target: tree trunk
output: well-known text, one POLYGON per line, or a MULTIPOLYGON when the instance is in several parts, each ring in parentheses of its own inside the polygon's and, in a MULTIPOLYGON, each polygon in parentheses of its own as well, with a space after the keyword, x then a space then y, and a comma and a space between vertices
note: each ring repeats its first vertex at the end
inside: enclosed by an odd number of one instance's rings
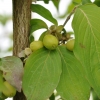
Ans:
MULTIPOLYGON (((30 24, 31 14, 30 5, 32 1, 33 0, 12 0, 13 2, 13 54, 14 56, 18 56, 19 52, 20 52, 25 49, 25 48, 29 46, 29 36, 30 24)), ((13 100, 26 100, 26 98, 22 92, 20 93, 17 92, 16 95, 13 100)))

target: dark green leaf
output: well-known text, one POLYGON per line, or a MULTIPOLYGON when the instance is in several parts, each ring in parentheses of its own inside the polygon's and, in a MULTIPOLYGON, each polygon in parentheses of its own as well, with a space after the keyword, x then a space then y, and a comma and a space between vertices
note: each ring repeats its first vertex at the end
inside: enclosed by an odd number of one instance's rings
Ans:
POLYGON ((0 94, 0 100, 5 100, 7 98, 1 91, 0 94))
POLYGON ((59 6, 60 0, 52 0, 53 3, 57 10, 59 9, 59 6))
POLYGON ((50 0, 44 0, 44 3, 48 4, 50 0))
POLYGON ((73 52, 68 51, 66 48, 67 47, 63 47, 61 45, 58 49, 58 51, 60 54, 62 61, 62 72, 59 84, 58 85, 57 90, 58 94, 60 94, 63 99, 66 100, 89 100, 90 91, 90 87, 86 79, 85 79, 83 66, 81 64, 76 58, 73 53, 73 52))
POLYGON ((53 17, 50 11, 42 6, 38 4, 33 4, 32 3, 31 8, 32 11, 37 13, 43 17, 56 25, 58 25, 58 23, 56 19, 54 18, 53 17))
POLYGON ((2 59, 2 66, 0 66, 0 68, 3 72, 3 77, 11 84, 17 89, 17 91, 21 92, 22 82, 22 78, 24 70, 22 61, 18 58, 14 56, 8 56, 3 58, 2 59))
POLYGON ((75 44, 74 53, 75 55, 82 64, 84 67, 86 73, 86 77, 89 82, 91 86, 97 94, 99 97, 100 99, 100 23, 99 25, 100 21, 99 19, 100 17, 100 8, 93 4, 86 4, 88 5, 81 6, 78 8, 77 9, 74 16, 72 24, 75 35, 75 44))
POLYGON ((30 35, 29 38, 30 43, 34 41, 34 39, 33 35, 30 35))
POLYGON ((51 100, 55 100, 55 97, 54 92, 50 97, 49 99, 51 100))
POLYGON ((91 91, 93 100, 100 100, 94 90, 92 89, 91 91))
POLYGON ((48 27, 46 23, 42 20, 38 19, 31 19, 31 28, 30 32, 31 34, 35 31, 39 29, 44 28, 48 29, 48 27))
POLYGON ((94 3, 95 4, 100 7, 100 0, 95 0, 94 3))
POLYGON ((40 41, 43 41, 44 36, 47 34, 47 31, 44 31, 39 38, 40 41))
POLYGON ((25 66, 25 70, 23 80, 23 89, 25 96, 26 94, 27 100, 44 100, 48 99, 53 92, 54 90, 57 86, 60 78, 61 72, 62 71, 61 68, 61 60, 59 54, 56 50, 50 51, 44 48, 40 49, 30 55, 27 60, 25 66))

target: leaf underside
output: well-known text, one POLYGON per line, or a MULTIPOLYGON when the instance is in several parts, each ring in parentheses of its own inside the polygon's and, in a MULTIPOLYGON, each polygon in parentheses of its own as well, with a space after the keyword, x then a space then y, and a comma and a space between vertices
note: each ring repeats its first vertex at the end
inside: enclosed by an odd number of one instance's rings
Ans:
POLYGON ((2 59, 2 66, 0 66, 0 68, 3 72, 3 77, 11 84, 17 89, 17 91, 21 92, 22 84, 22 79, 24 70, 22 61, 20 60, 21 59, 14 56, 8 56, 3 58, 2 59))
POLYGON ((63 99, 66 100, 89 100, 90 91, 90 87, 87 81, 84 76, 84 72, 83 67, 81 64, 76 58, 73 53, 69 51, 64 47, 60 47, 59 46, 58 51, 61 56, 62 62, 62 72, 59 84, 58 85, 57 90, 58 94, 60 94, 63 99))
POLYGON ((74 53, 75 55, 84 67, 87 80, 88 80, 91 86, 97 94, 99 97, 100 99, 100 23, 99 25, 100 21, 100 8, 95 5, 91 4, 86 4, 88 5, 81 6, 78 8, 77 9, 74 16, 72 24, 75 34, 75 42, 74 53))

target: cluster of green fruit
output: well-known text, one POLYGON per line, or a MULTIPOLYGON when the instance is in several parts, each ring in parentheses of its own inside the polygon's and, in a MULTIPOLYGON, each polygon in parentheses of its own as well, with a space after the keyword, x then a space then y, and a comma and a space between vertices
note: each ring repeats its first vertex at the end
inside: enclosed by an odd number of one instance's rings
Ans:
POLYGON ((62 32, 63 26, 62 25, 56 26, 57 25, 52 25, 46 32, 41 35, 39 40, 38 41, 34 41, 30 43, 30 48, 25 48, 25 50, 24 51, 27 56, 33 52, 43 47, 48 48, 46 49, 52 50, 56 49, 58 45, 61 45, 66 46, 67 49, 71 51, 73 51, 74 43, 74 39, 70 39, 70 34, 67 33, 67 34, 64 33, 63 35, 62 32))
POLYGON ((27 56, 33 52, 43 47, 48 48, 46 49, 52 50, 56 49, 58 45, 58 39, 54 36, 52 34, 48 34, 44 36, 43 41, 40 40, 31 42, 30 44, 30 48, 25 48, 24 52, 27 56))
POLYGON ((2 72, 0 70, 0 100, 4 100, 9 97, 14 97, 16 93, 16 89, 8 82, 5 80, 4 80, 2 72))

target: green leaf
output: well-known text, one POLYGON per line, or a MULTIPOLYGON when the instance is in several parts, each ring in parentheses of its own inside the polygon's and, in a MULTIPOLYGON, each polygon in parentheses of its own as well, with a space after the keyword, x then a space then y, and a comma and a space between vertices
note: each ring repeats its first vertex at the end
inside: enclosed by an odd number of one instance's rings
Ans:
POLYGON ((50 51, 44 48, 40 49, 30 55, 27 60, 25 66, 25 70, 23 80, 23 91, 27 98, 27 100, 44 100, 48 99, 53 92, 54 90, 57 86, 60 78, 61 72, 62 71, 61 68, 61 60, 59 54, 56 50, 50 51))
POLYGON ((94 90, 92 89, 91 91, 93 100, 100 100, 94 90))
POLYGON ((48 27, 46 23, 42 20, 38 19, 31 19, 30 25, 31 23, 31 27, 30 30, 31 28, 30 32, 31 34, 35 31, 39 29, 46 28, 44 29, 48 29, 48 27))
POLYGON ((33 35, 30 35, 29 38, 30 43, 34 41, 34 39, 33 35))
POLYGON ((52 0, 53 3, 57 10, 58 12, 59 8, 60 0, 52 0))
MULTIPOLYGON (((2 76, 3 72, 1 70, 0 72, 0 92, 1 92, 6 88, 4 84, 4 83, 3 74, 2 76)), ((1 99, 0 98, 0 100, 1 100, 1 99)))
POLYGON ((91 0, 82 0, 82 4, 91 3, 91 0))
POLYGON ((75 5, 79 5, 81 2, 81 0, 72 0, 75 5))
POLYGON ((48 98, 51 100, 55 100, 55 96, 54 93, 48 98))
POLYGON ((6 80, 17 89, 17 91, 21 92, 22 82, 22 78, 24 70, 22 61, 18 58, 14 56, 9 56, 2 58, 2 66, 0 66, 0 68, 3 72, 3 76, 5 79, 6 80))
POLYGON ((5 100, 7 98, 1 91, 0 94, 0 100, 5 100))
POLYGON ((58 94, 60 94, 63 99, 66 100, 89 100, 90 91, 90 87, 86 79, 85 79, 83 67, 81 64, 76 58, 73 53, 73 52, 68 51, 66 48, 67 47, 60 46, 58 49, 58 51, 60 54, 62 62, 62 72, 59 84, 58 85, 57 90, 58 94))
POLYGON ((47 30, 45 31, 40 35, 39 40, 42 41, 43 41, 44 36, 51 33, 49 32, 51 31, 47 30))
POLYGON ((95 4, 100 7, 100 0, 95 0, 94 3, 95 4))
POLYGON ((74 53, 75 55, 82 64, 84 67, 86 73, 86 77, 88 80, 91 86, 97 94, 99 97, 100 99, 100 22, 99 17, 100 19, 100 8, 93 4, 88 4, 83 6, 82 6, 78 8, 77 9, 74 16, 72 23, 73 28, 75 35, 75 42, 74 53))
POLYGON ((44 3, 48 4, 49 2, 49 0, 44 0, 44 3))
POLYGON ((56 19, 54 18, 53 17, 50 11, 42 6, 38 4, 32 4, 31 6, 31 10, 34 12, 38 13, 38 14, 51 22, 56 25, 58 25, 58 23, 56 19))
POLYGON ((45 31, 40 35, 39 40, 42 41, 43 41, 44 36, 47 34, 47 31, 45 31))

